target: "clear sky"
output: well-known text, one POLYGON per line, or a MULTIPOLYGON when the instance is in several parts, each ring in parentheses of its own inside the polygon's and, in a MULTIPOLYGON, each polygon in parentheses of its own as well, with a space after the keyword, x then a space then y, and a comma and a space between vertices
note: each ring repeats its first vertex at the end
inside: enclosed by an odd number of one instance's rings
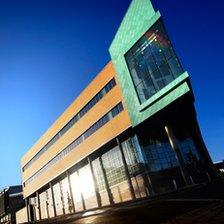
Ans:
MULTIPOLYGON (((22 156, 38 139, 79 94, 109 60, 108 48, 131 0, 81 0, 9 0, 0 2, 0 133, 0 187, 21 183, 19 161, 22 156)), ((224 49, 223 39, 224 33, 223 1, 217 0, 210 1, 192 0, 185 1, 175 0, 154 0, 156 8, 160 10, 164 19, 170 37, 184 67, 190 74, 196 98, 196 105, 199 121, 206 144, 214 161, 224 159, 224 72, 223 67, 224 59, 223 55, 224 49)))

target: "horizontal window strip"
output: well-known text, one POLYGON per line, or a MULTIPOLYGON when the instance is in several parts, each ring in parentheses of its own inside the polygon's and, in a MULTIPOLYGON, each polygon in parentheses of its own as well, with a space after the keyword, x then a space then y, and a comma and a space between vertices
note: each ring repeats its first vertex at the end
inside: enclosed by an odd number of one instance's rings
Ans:
POLYGON ((39 159, 41 155, 45 153, 58 139, 63 135, 80 119, 96 104, 113 88, 116 84, 114 77, 112 80, 108 82, 104 88, 99 91, 84 107, 70 120, 57 134, 43 147, 30 161, 25 164, 23 168, 22 167, 23 172, 32 164, 38 159, 39 159))
POLYGON ((38 177, 53 165, 64 158, 65 156, 73 150, 86 139, 103 126, 107 123, 112 119, 118 115, 122 110, 123 112, 123 106, 121 102, 120 103, 116 105, 116 106, 100 119, 96 122, 88 129, 81 135, 70 144, 51 160, 38 171, 28 179, 24 182, 24 186, 26 186, 38 177))

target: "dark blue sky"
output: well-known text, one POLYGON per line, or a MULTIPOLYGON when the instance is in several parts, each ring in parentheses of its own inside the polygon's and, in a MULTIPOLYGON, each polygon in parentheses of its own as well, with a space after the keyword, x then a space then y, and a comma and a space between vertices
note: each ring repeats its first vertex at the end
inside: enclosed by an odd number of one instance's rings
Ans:
MULTIPOLYGON (((72 0, 9 0, 0 2, 0 119, 0 148, 1 152, 0 169, 0 188, 7 185, 17 184, 21 182, 19 161, 21 157, 38 139, 103 67, 110 59, 108 49, 120 22, 131 0, 84 0, 80 1, 72 0)), ((224 46, 223 41, 224 31, 223 4, 221 0, 206 1, 154 0, 156 8, 160 10, 165 21, 169 35, 184 67, 190 74, 196 98, 196 106, 199 120, 204 138, 213 159, 215 161, 224 159, 224 107, 223 103, 224 95, 224 86, 223 58, 224 46)))

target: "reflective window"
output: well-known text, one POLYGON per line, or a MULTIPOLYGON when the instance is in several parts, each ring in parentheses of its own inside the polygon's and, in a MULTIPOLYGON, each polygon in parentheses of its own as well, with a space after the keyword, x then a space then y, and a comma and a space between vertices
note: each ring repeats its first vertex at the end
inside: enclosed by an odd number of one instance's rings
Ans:
MULTIPOLYGON (((154 172, 171 169, 179 166, 179 163, 175 155, 175 153, 170 144, 168 138, 165 133, 165 131, 157 131, 153 133, 143 139, 142 139, 144 151, 147 159, 149 170, 150 172, 154 172)), ((200 158, 196 147, 193 140, 186 131, 182 132, 182 128, 177 128, 179 129, 175 129, 175 132, 180 151, 182 155, 183 159, 190 174, 193 176, 200 170, 200 158)))
POLYGON ((122 147, 124 152, 126 162, 128 167, 129 173, 132 176, 136 176, 140 171, 140 160, 139 156, 137 152, 137 148, 136 146, 133 138, 130 138, 122 143, 122 147))
POLYGON ((123 142, 122 143, 122 147, 124 152, 125 158, 128 168, 131 179, 132 184, 136 198, 140 198, 149 195, 149 187, 146 174, 146 168, 145 163, 140 146, 138 140, 137 136, 133 136, 135 137, 130 138, 123 142))
POLYGON ((154 141, 152 140, 147 148, 146 154, 149 162, 150 171, 153 172, 161 170, 168 169, 168 168, 178 166, 178 163, 175 157, 175 155, 169 143, 170 142, 160 142, 154 141))
POLYGON ((103 155, 102 157, 103 163, 106 173, 109 185, 110 186, 112 186, 126 180, 126 177, 124 167, 122 161, 121 154, 119 150, 118 146, 112 149, 108 152, 104 154, 103 155))
POLYGON ((184 160, 186 164, 189 164, 195 161, 199 160, 199 156, 197 150, 193 141, 192 138, 188 138, 180 142, 179 143, 181 150, 182 155, 184 160))
POLYGON ((97 184, 99 191, 101 191, 105 189, 105 183, 102 170, 100 165, 99 158, 96 159, 92 162, 95 175, 96 178, 97 184))
POLYGON ((145 153, 148 163, 149 170, 150 172, 154 172, 178 166, 178 162, 175 156, 175 154, 164 131, 159 131, 155 133, 153 134, 155 135, 152 134, 143 140, 143 145, 145 153))
POLYGON ((126 59, 129 70, 133 80, 140 102, 142 103, 148 99, 157 92, 176 78, 184 72, 173 49, 170 41, 167 35, 163 24, 161 20, 158 20, 144 35, 132 48, 126 55, 126 59))

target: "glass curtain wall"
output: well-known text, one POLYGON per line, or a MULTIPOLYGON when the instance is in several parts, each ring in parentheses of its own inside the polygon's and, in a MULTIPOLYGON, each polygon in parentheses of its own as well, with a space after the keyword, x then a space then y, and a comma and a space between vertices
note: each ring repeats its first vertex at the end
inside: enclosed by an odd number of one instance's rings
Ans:
MULTIPOLYGON (((179 163, 171 146, 166 133, 163 127, 154 127, 153 132, 143 133, 141 135, 141 145, 147 162, 148 172, 150 178, 152 182, 153 190, 154 188, 155 193, 163 193, 175 190, 184 186, 183 179, 180 172, 179 163)), ((203 171, 199 153, 192 136, 191 130, 185 125, 177 124, 179 125, 173 125, 172 128, 175 136, 186 167, 189 175, 191 179, 192 184, 197 183, 203 182, 203 171)))
MULTIPOLYGON (((70 171, 70 179, 72 192, 72 196, 70 193, 69 184, 67 176, 52 184, 56 211, 56 216, 72 213, 73 209, 72 198, 73 200, 76 212, 96 207, 98 206, 97 199, 97 195, 102 206, 108 205, 110 204, 109 195, 111 195, 112 201, 116 203, 132 200, 132 197, 127 175, 125 171, 124 164, 122 158, 121 150, 118 145, 99 155, 92 161, 93 175, 91 171, 90 164, 82 162, 78 167, 70 171), (93 174, 95 177, 95 182, 94 184, 93 174), (98 194, 96 195, 96 190, 98 190, 98 194)), ((135 196, 137 198, 145 197, 149 195, 149 191, 147 188, 147 181, 145 165, 137 137, 136 136, 123 141, 121 144, 124 154, 135 196)), ((44 219, 54 216, 53 203, 51 192, 49 188, 40 194, 40 200, 41 218, 44 219)), ((38 217, 38 212, 36 212, 36 217, 38 217)))
POLYGON ((162 20, 161 19, 156 22, 130 50, 126 55, 126 61, 138 96, 141 103, 142 103, 148 99, 153 95, 175 79, 184 72, 175 53, 173 49, 170 41, 166 33, 162 20))
POLYGON ((106 153, 102 155, 102 159, 104 168, 106 172, 106 174, 112 195, 115 203, 131 200, 131 195, 128 184, 127 179, 125 172, 120 150, 118 146, 117 146, 112 149, 106 153))
MULTIPOLYGON (((73 200, 76 212, 97 207, 97 195, 102 207, 111 203, 117 203, 132 200, 132 195, 130 189, 130 182, 136 198, 140 198, 168 192, 172 191, 185 186, 180 170, 179 163, 171 146, 164 128, 159 126, 152 128, 149 132, 142 131, 136 135, 121 142, 121 147, 123 151, 129 175, 125 171, 125 167, 122 158, 121 150, 118 145, 103 152, 98 151, 91 163, 93 168, 93 174, 90 165, 86 159, 70 172, 70 177, 72 196, 70 193, 68 177, 64 175, 61 179, 53 184, 53 189, 56 211, 56 216, 72 213, 73 209, 72 198, 73 200), (94 183, 93 175, 96 178, 94 183), (128 175, 130 179, 129 183, 128 175)), ((192 137, 192 130, 188 127, 181 124, 174 126, 171 125, 186 166, 193 183, 198 183, 203 182, 203 175, 206 176, 203 167, 194 137, 192 137)), ((46 219, 54 216, 53 203, 51 190, 48 188, 39 194, 40 200, 41 219, 46 219)), ((39 214, 37 198, 33 197, 30 201, 34 214, 35 220, 39 220, 39 214)))
POLYGON ((144 134, 141 138, 141 144, 144 151, 147 163, 148 169, 148 174, 150 178, 152 185, 153 191, 158 194, 167 192, 175 190, 176 188, 184 186, 183 180, 180 172, 179 165, 174 152, 170 144, 167 136, 165 130, 156 130, 152 133, 144 134))

